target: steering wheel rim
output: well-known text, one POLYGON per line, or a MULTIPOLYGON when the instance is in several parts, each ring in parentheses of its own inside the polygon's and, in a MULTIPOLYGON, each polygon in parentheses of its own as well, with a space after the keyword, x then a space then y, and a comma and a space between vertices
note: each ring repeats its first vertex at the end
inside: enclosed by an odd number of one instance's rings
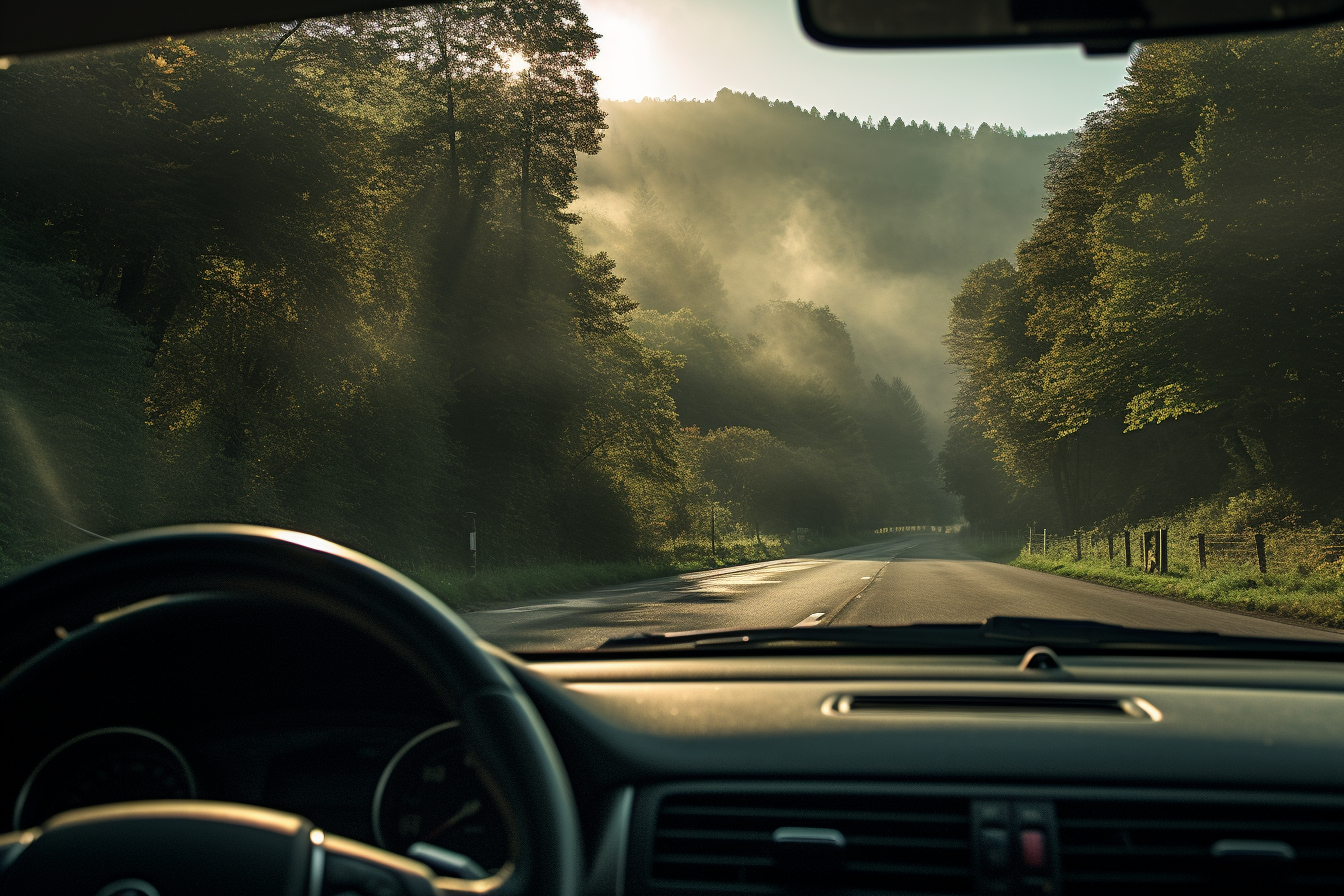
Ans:
POLYGON ((0 704, 10 689, 22 683, 45 651, 54 628, 73 618, 91 619, 96 613, 163 595, 209 592, 263 593, 358 627, 404 660, 427 684, 441 707, 458 715, 468 744, 501 791, 513 814, 517 841, 512 871, 496 880, 492 892, 512 896, 546 893, 567 896, 578 893, 581 877, 581 840, 573 796, 555 745, 536 710, 502 662, 489 652, 462 619, 426 590, 397 571, 354 551, 303 533, 245 525, 195 525, 143 531, 89 546, 45 563, 0 586, 0 616, 14 637, 0 640, 0 661, 9 672, 0 682, 0 704))

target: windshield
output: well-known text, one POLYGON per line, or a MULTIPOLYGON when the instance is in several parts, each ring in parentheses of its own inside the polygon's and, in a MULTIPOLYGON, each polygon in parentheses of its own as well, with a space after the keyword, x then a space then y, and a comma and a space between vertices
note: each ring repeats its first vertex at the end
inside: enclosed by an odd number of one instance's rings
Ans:
POLYGON ((978 623, 1000 615, 1286 638, 1332 638, 1344 624, 1344 316, 1340 219, 1344 164, 1344 28, 1152 43, 1118 56, 1085 57, 1076 47, 900 52, 838 51, 808 42, 791 2, 539 0, 505 4, 466 0, 0 61, 0 575, 95 539, 171 523, 248 522, 304 531, 356 548, 407 572, 504 647, 575 650, 638 634, 722 628, 978 623))

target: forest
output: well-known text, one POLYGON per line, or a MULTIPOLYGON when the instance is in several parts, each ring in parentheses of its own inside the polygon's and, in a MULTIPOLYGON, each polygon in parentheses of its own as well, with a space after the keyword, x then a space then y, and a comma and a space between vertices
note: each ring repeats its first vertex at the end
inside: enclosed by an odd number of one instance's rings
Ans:
POLYGON ((628 292, 644 308, 667 313, 687 308, 744 337, 757 327, 757 308, 779 300, 804 300, 829 307, 848 325, 861 368, 908 384, 929 415, 930 437, 940 443, 956 385, 941 343, 951 302, 967 269, 983 260, 1010 253, 1040 214, 1046 161, 1069 138, 1066 134, 1029 135, 1001 124, 952 125, 900 119, 901 92, 893 89, 891 118, 863 121, 834 110, 804 109, 785 99, 772 99, 723 89, 709 102, 673 99, 602 103, 609 128, 601 153, 579 158, 578 232, 588 246, 611 254, 628 292))
POLYGON ((1045 212, 1013 255, 974 267, 954 301, 946 344, 962 376, 940 465, 972 524, 984 527, 1116 530, 1157 518, 1201 517, 1200 531, 1255 531, 1274 526, 1338 523, 1344 512, 1344 305, 1339 301, 1344 228, 1344 29, 1331 28, 1193 41, 1154 42, 1135 51, 1126 82, 1049 163, 1045 212))
MULTIPOLYGON (((632 253, 629 274, 612 253, 583 241, 578 160, 599 153, 609 129, 591 68, 597 40, 576 0, 441 4, 15 60, 0 72, 0 261, 0 568, 11 570, 94 537, 184 521, 250 521, 313 532, 398 564, 465 565, 469 514, 480 526, 481 562, 492 566, 703 553, 712 531, 760 544, 801 530, 834 535, 915 523, 950 522, 957 509, 939 485, 924 409, 893 369, 863 373, 847 323, 824 302, 784 295, 738 302, 731 321, 692 298, 654 298, 650 283, 683 289, 682 271, 649 272, 657 252, 632 253)), ((645 212, 657 215, 657 197, 643 196, 645 212)), ((927 127, 922 140, 954 140, 927 127)), ((1001 127, 1004 144, 1027 142, 1001 127)), ((856 127, 832 115, 823 127, 856 127)))

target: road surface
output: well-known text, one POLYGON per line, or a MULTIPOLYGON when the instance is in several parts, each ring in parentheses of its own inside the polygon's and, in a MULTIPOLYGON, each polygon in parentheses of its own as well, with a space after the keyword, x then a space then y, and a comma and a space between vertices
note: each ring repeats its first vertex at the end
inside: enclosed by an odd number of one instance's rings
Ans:
POLYGON ((996 615, 1085 619, 1130 626, 1272 637, 1337 639, 1344 635, 1127 591, 975 559, 963 551, 956 537, 920 533, 882 542, 803 557, 752 564, 604 588, 467 614, 466 620, 484 638, 511 650, 569 650, 596 647, 609 638, 643 632, 665 632, 723 628, 813 625, 895 625, 938 622, 979 622, 996 615))

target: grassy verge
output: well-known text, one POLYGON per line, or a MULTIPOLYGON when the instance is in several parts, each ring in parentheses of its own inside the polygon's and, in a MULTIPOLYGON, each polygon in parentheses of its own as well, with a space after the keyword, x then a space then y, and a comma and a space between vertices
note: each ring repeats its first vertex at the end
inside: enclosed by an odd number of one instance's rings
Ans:
POLYGON ((1135 591, 1259 615, 1276 616, 1336 628, 1344 628, 1344 578, 1328 572, 1296 573, 1271 572, 1264 574, 1241 567, 1220 569, 1175 568, 1167 575, 1147 574, 1134 567, 1115 566, 1103 560, 1065 560, 1038 555, 1017 556, 1012 565, 1135 591))
POLYGON ((556 563, 482 570, 475 578, 467 571, 424 566, 410 570, 408 574, 458 612, 469 612, 545 595, 574 592, 690 572, 827 551, 878 540, 870 533, 757 546, 752 542, 725 544, 717 558, 708 557, 707 552, 692 551, 664 560, 594 563, 556 563))

